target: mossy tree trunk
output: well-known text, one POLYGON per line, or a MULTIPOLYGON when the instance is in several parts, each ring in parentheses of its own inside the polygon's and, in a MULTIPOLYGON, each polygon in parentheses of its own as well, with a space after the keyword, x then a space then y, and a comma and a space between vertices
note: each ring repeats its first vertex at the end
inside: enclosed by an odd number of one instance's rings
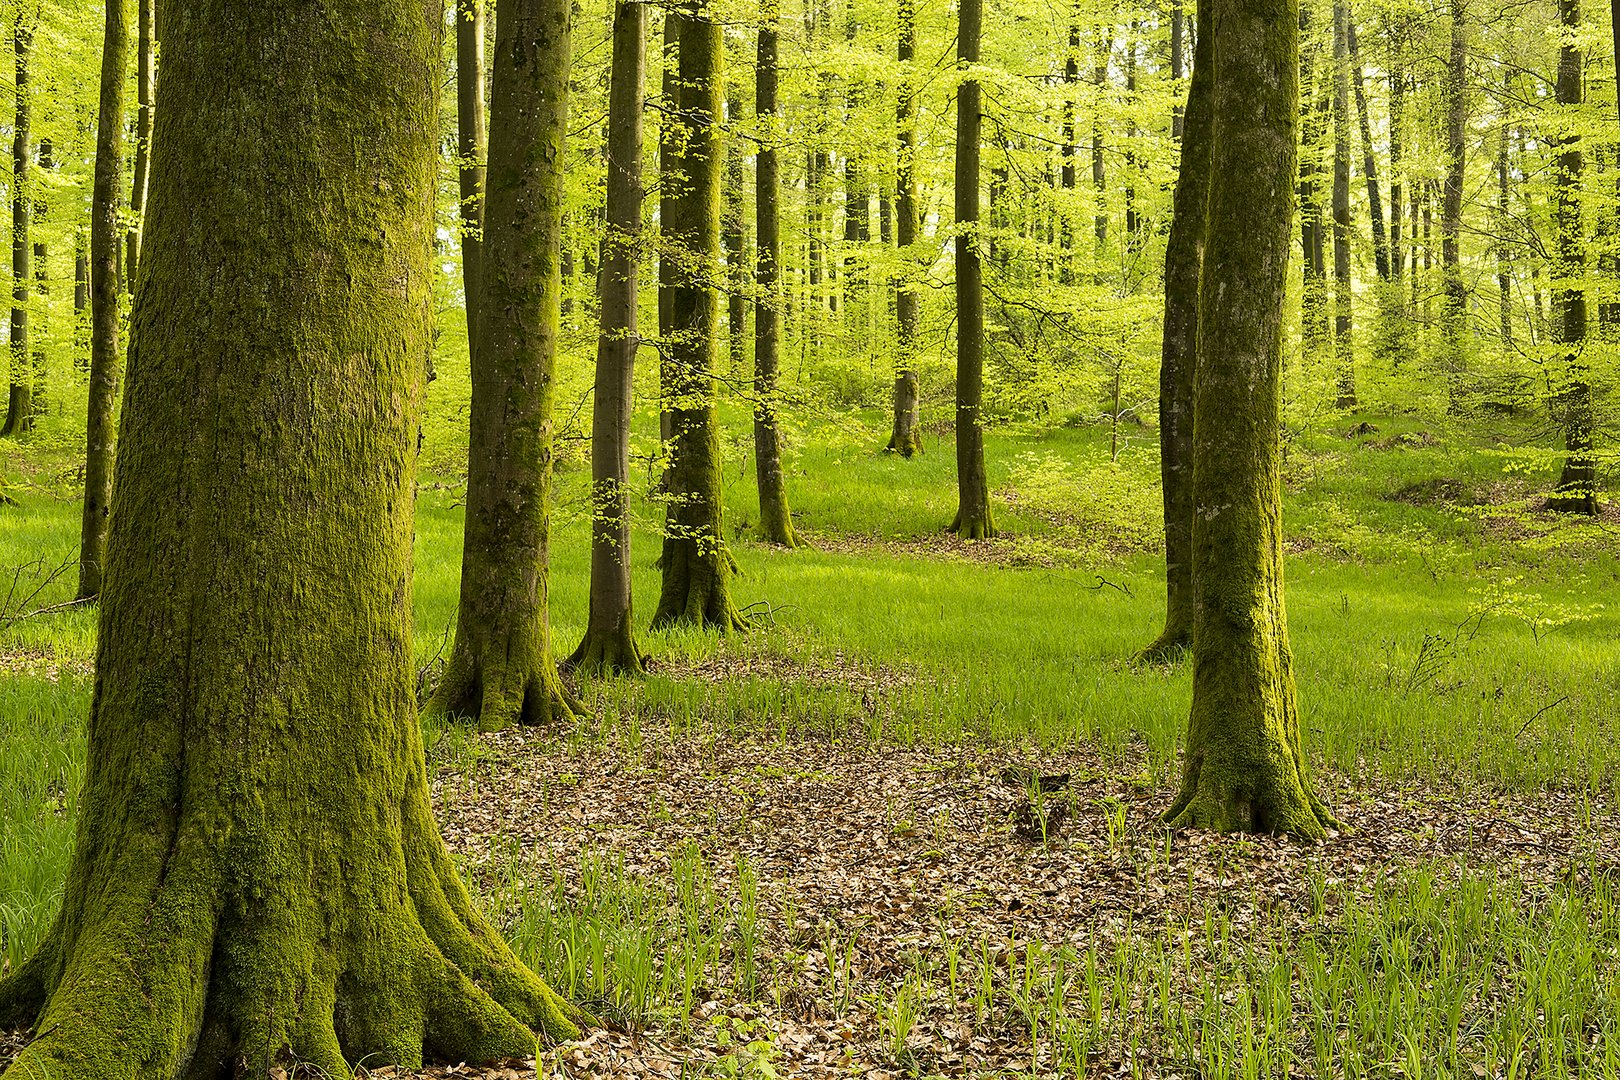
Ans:
POLYGON ((1334 267, 1334 352, 1337 386, 1336 407, 1349 410, 1357 404, 1356 383, 1354 369, 1353 309, 1354 295, 1351 261, 1350 161, 1351 157, 1349 103, 1350 93, 1350 62, 1348 50, 1348 0, 1336 0, 1334 7, 1333 42, 1333 86, 1332 109, 1334 135, 1332 200, 1334 267))
POLYGON ((90 356, 86 440, 85 489, 81 522, 80 576, 77 595, 82 601, 98 597, 102 585, 112 495, 115 452, 114 420, 120 371, 119 340, 119 223, 124 145, 123 124, 129 34, 126 0, 107 0, 99 94, 96 152, 93 183, 87 299, 91 315, 90 356))
MULTIPOLYGON (((917 260, 913 250, 918 229, 918 210, 915 172, 917 108, 913 69, 916 41, 915 0, 898 0, 897 58, 899 65, 897 100, 897 140, 895 222, 896 238, 904 265, 909 269, 917 260)), ((897 328, 892 430, 887 449, 908 458, 922 451, 919 411, 918 337, 922 309, 915 275, 907 272, 897 279, 895 305, 897 328)), ((1072 147, 1068 147, 1070 168, 1072 174, 1072 147)))
POLYGON ((1165 262, 1165 311, 1162 343, 1159 416, 1166 558, 1167 608, 1165 625, 1159 637, 1144 649, 1140 659, 1154 661, 1174 657, 1191 643, 1193 606, 1191 534, 1193 521, 1193 400, 1198 330, 1198 309, 1211 155, 1213 64, 1208 2, 1198 6, 1192 78, 1182 124, 1181 156, 1165 262))
POLYGON ((276 4, 177 0, 165 10, 166 45, 139 303, 131 321, 130 366, 76 842, 59 916, 37 952, 0 986, 0 1028, 31 1024, 37 1035, 6 1075, 73 1080, 257 1077, 291 1055, 323 1075, 349 1078, 351 1060, 416 1066, 426 1053, 458 1062, 534 1054, 536 1032, 569 1037, 582 1017, 524 968, 473 905, 434 823, 412 686, 411 559, 415 452, 431 321, 431 235, 436 177, 442 10, 415 0, 290 0, 276 4))
POLYGON ((797 546, 798 539, 790 513, 781 458, 781 438, 777 419, 780 339, 779 313, 783 302, 780 224, 780 180, 777 147, 783 136, 777 97, 779 7, 776 0, 763 0, 756 54, 755 112, 761 139, 756 156, 756 214, 754 418, 756 481, 760 511, 760 533, 766 541, 791 548, 797 546))
POLYGON ((483 241, 483 228, 488 142, 484 95, 486 22, 484 0, 456 0, 457 152, 457 165, 464 301, 470 358, 476 351, 483 241))
POLYGON ((1586 264, 1581 192, 1584 157, 1574 115, 1584 101, 1583 56, 1577 37, 1581 28, 1579 0, 1559 0, 1560 25, 1563 31, 1555 93, 1563 127, 1555 142, 1558 147, 1556 183, 1553 339, 1561 348, 1563 384, 1556 400, 1564 428, 1566 456, 1550 508, 1567 512, 1596 514, 1596 464, 1593 455, 1594 409, 1587 362, 1583 354, 1587 331, 1586 264))
POLYGON ((130 223, 124 250, 126 268, 125 287, 132 297, 137 286, 137 274, 143 231, 143 220, 148 197, 151 144, 154 127, 156 76, 156 25, 155 0, 137 0, 137 112, 130 206, 130 223))
POLYGON ((1309 788, 1302 751, 1283 596, 1280 459, 1282 321, 1293 214, 1298 114, 1298 0, 1212 0, 1213 127, 1195 381, 1193 558, 1194 562, 1193 695, 1181 791, 1165 817, 1172 825, 1321 837, 1332 820, 1309 788))
POLYGON ((607 155, 606 229, 601 245, 600 320, 592 426, 592 535, 589 616, 583 640, 569 659, 570 667, 611 674, 642 674, 645 658, 638 643, 633 620, 629 486, 629 459, 634 364, 639 343, 637 305, 642 224, 642 120, 646 66, 647 6, 642 0, 619 0, 614 13, 607 155))
POLYGON ((548 629, 549 521, 552 478, 554 380, 560 318, 563 163, 570 53, 571 0, 501 0, 497 15, 486 198, 470 414, 470 443, 460 598, 455 643, 431 708, 449 715, 476 717, 482 730, 496 730, 514 723, 539 724, 584 711, 559 678, 548 629))
POLYGON ((666 345, 670 375, 670 462, 666 478, 667 510, 661 562, 662 590, 653 623, 657 627, 685 623, 717 628, 723 632, 743 628, 743 620, 730 595, 732 563, 724 544, 720 445, 713 375, 716 359, 722 169, 721 131, 723 40, 721 28, 706 8, 693 4, 670 23, 678 29, 679 138, 673 166, 683 181, 669 203, 665 242, 682 255, 674 266, 670 302, 671 333, 666 345))
POLYGON ((966 539, 992 538, 998 533, 990 503, 983 440, 982 392, 985 327, 982 268, 983 238, 980 227, 980 142, 982 123, 982 89, 977 79, 967 74, 980 60, 982 0, 960 0, 957 67, 965 74, 957 95, 955 166, 955 253, 957 321, 956 454, 960 506, 949 530, 966 539))
POLYGON ((32 270, 30 232, 32 203, 29 66, 33 33, 20 6, 15 15, 13 34, 15 65, 15 103, 12 156, 13 172, 12 205, 12 305, 10 317, 10 380, 7 412, 0 434, 5 436, 20 435, 30 431, 34 423, 32 363, 29 348, 29 299, 32 270))

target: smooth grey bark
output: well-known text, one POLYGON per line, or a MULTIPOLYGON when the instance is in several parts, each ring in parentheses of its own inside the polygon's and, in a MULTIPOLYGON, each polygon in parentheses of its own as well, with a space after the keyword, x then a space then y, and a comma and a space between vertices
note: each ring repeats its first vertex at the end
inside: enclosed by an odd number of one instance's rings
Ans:
POLYGON ((153 132, 156 85, 156 25, 155 0, 138 0, 137 15, 137 107, 135 152, 132 173, 130 209, 131 223, 125 241, 125 287, 131 296, 135 294, 143 224, 149 185, 151 142, 153 132))
POLYGON ((1459 381, 1465 361, 1464 328, 1467 304, 1467 292, 1462 273, 1460 254, 1463 199, 1466 164, 1467 94, 1467 0, 1450 0, 1451 32, 1445 88, 1446 118, 1446 167, 1443 190, 1441 238, 1444 309, 1442 315, 1446 370, 1449 377, 1452 409, 1459 408, 1459 381))
POLYGON ((480 289, 488 138, 484 97, 486 21, 484 0, 457 0, 456 43, 457 109, 457 165, 464 304, 470 358, 476 349, 478 308, 480 289))
POLYGON ((1558 149, 1556 182, 1553 340, 1560 346, 1564 380, 1555 402, 1564 430, 1566 456, 1550 507, 1554 510, 1595 515, 1598 511, 1596 465, 1593 443, 1595 421, 1589 364, 1583 353, 1587 334, 1586 251, 1581 189, 1584 164, 1581 137, 1573 115, 1584 102, 1583 54, 1575 39, 1582 25, 1579 0, 1558 0, 1559 19, 1564 35, 1560 50, 1555 96, 1565 126, 1553 143, 1558 149))
POLYGON ((1353 314, 1354 299, 1350 244, 1352 225, 1350 199, 1350 123, 1349 114, 1350 68, 1347 0, 1336 0, 1334 7, 1333 121, 1334 139, 1332 196, 1334 268, 1334 349, 1337 389, 1336 406, 1341 409, 1353 409, 1357 402, 1354 367, 1353 314))
POLYGON ((20 9, 16 14, 13 29, 15 65, 15 102, 12 155, 13 178, 12 197, 12 249, 13 301, 10 317, 10 340, 11 364, 8 408, 0 436, 22 435, 31 429, 34 424, 32 362, 29 349, 29 296, 32 271, 30 235, 32 201, 29 68, 33 31, 20 9))
MULTIPOLYGON (((896 239, 905 272, 897 279, 895 302, 897 328, 892 430, 887 449, 908 458, 922 451, 919 414, 918 333, 921 309, 913 267, 917 259, 913 248, 918 228, 918 201, 915 174, 917 105, 913 69, 916 40, 915 0, 898 0, 897 60, 900 66, 897 93, 897 139, 895 221, 896 239)), ((1072 146, 1065 147, 1068 156, 1072 187, 1072 146)))

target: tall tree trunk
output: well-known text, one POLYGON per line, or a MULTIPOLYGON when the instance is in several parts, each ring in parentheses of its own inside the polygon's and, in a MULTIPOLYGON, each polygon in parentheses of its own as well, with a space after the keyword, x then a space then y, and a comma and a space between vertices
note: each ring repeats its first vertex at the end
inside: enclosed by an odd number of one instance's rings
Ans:
POLYGON ((601 244, 600 327, 596 364, 592 428, 592 534, 589 618, 583 639, 568 663, 581 670, 641 675, 645 658, 638 643, 633 620, 629 464, 634 364, 638 347, 639 244, 642 232, 642 144, 648 5, 642 0, 619 0, 614 11, 607 154, 606 226, 601 244))
MULTIPOLYGON (((851 141, 846 147, 844 163, 844 192, 845 196, 844 229, 845 325, 855 329, 858 337, 857 348, 866 336, 859 317, 865 310, 864 283, 862 279, 860 245, 870 241, 869 198, 862 182, 861 148, 858 141, 851 141)), ((862 88, 853 73, 846 80, 845 110, 848 123, 853 127, 862 102, 862 88)), ((846 12, 846 44, 853 52, 858 36, 859 26, 856 16, 854 0, 850 0, 846 12)))
POLYGON ((1405 127, 1405 77, 1403 44, 1392 31, 1390 45, 1392 57, 1388 79, 1390 94, 1389 118, 1390 166, 1390 237, 1391 279, 1397 281, 1402 278, 1405 253, 1403 248, 1402 217, 1404 205, 1403 166, 1405 127))
MULTIPOLYGON (((967 539, 993 538, 998 533, 990 503, 983 442, 982 390, 985 328, 982 277, 983 238, 979 218, 980 143, 982 122, 981 87, 977 79, 968 75, 961 81, 957 97, 955 168, 955 253, 958 341, 956 403, 956 457, 960 506, 949 530, 967 539)), ((967 73, 980 59, 982 0, 961 0, 959 6, 958 69, 967 73)))
POLYGON ((81 230, 75 235, 74 339, 74 368, 79 371, 88 371, 90 338, 90 258, 87 234, 81 230))
POLYGON ((125 242, 125 287, 133 296, 137 283, 137 274, 149 182, 151 145, 155 103, 156 65, 155 0, 137 0, 138 33, 137 46, 137 100, 136 139, 130 200, 131 222, 125 242))
POLYGON ((717 296, 714 270, 719 266, 722 157, 721 135, 723 39, 721 28, 705 6, 688 7, 679 18, 680 151, 674 165, 683 180, 673 200, 667 241, 685 255, 676 269, 672 300, 672 334, 667 345, 674 382, 671 408, 672 440, 667 485, 669 499, 661 563, 663 581, 654 627, 684 623, 713 627, 724 633, 745 625, 730 595, 732 563, 724 542, 721 473, 722 462, 713 377, 717 348, 717 296))
POLYGON ((1103 252, 1107 241, 1109 220, 1106 196, 1106 180, 1104 128, 1101 112, 1107 84, 1108 69, 1112 51, 1112 28, 1098 23, 1094 28, 1092 81, 1095 88, 1091 137, 1092 177, 1097 207, 1094 217, 1094 231, 1099 273, 1103 252))
POLYGON ((443 13, 434 4, 327 0, 268 5, 199 0, 169 8, 139 303, 131 319, 130 380, 114 500, 76 844, 57 920, 34 956, 0 985, 0 1029, 29 1024, 38 1033, 9 1075, 66 1078, 263 1076, 295 1059, 312 1073, 349 1078, 349 1061, 382 1060, 415 1069, 427 1049, 454 1062, 533 1055, 537 1036, 574 1037, 580 1017, 522 965, 473 904, 435 825, 412 686, 411 551, 415 454, 428 345, 443 13))
POLYGON ((1377 275, 1381 283, 1392 280, 1390 250, 1386 229, 1376 157, 1355 22, 1349 3, 1345 0, 1347 42, 1362 153, 1363 173, 1367 193, 1377 275))
POLYGON ((1467 71, 1466 0, 1450 0, 1451 20, 1451 38, 1446 85, 1447 148, 1441 228, 1442 268, 1444 283, 1443 330, 1452 409, 1460 407, 1460 381, 1464 363, 1467 293, 1462 274, 1460 256, 1463 192, 1465 182, 1467 109, 1467 71))
MULTIPOLYGON (((678 64, 679 40, 683 17, 680 8, 667 7, 662 32, 661 54, 662 68, 660 102, 662 107, 659 131, 659 234, 657 272, 657 296, 659 355, 660 442, 663 453, 668 454, 674 437, 672 403, 675 399, 678 377, 673 366, 674 298, 680 255, 675 246, 673 227, 679 193, 688 180, 680 173, 683 131, 679 118, 681 108, 678 64)), ((668 484, 667 468, 660 486, 668 484)))
POLYGON ((1165 818, 1173 825, 1321 837, 1333 820, 1312 793, 1305 774, 1283 595, 1280 458, 1282 319, 1292 218, 1298 114, 1297 0, 1211 0, 1214 62, 1212 158, 1201 292, 1195 384, 1194 477, 1194 654, 1193 695, 1181 790, 1165 818))
POLYGON ((1566 456, 1550 509, 1596 515, 1596 464, 1593 455, 1594 410, 1588 363, 1584 355, 1587 327, 1585 243, 1581 193, 1583 158, 1578 122, 1575 115, 1584 101, 1583 54, 1575 38, 1581 28, 1579 0, 1558 0, 1558 11, 1564 35, 1560 51, 1556 88, 1560 129, 1554 145, 1558 146, 1555 219, 1556 229, 1553 337, 1561 349, 1563 384, 1557 400, 1564 429, 1566 456))
POLYGON ((748 369, 749 337, 748 315, 750 286, 753 275, 747 252, 748 187, 747 149, 741 133, 742 97, 739 88, 734 84, 727 87, 726 106, 732 133, 727 145, 722 244, 726 264, 727 340, 732 378, 740 379, 748 369))
POLYGON ((116 433, 114 422, 120 373, 119 332, 119 222, 123 181, 125 91, 129 47, 128 0, 106 0, 89 243, 87 300, 90 312, 90 355, 86 435, 85 490, 82 508, 78 598, 85 601, 99 596, 102 586, 113 489, 116 433))
POLYGON ((1311 33, 1310 8, 1302 5, 1300 15, 1300 32, 1310 45, 1303 52, 1301 66, 1302 99, 1306 104, 1302 125, 1302 147, 1298 185, 1300 206, 1302 270, 1301 329, 1302 344, 1306 355, 1316 356, 1328 341, 1332 328, 1327 296, 1326 259, 1326 225, 1322 209, 1320 160, 1325 140, 1325 117, 1332 90, 1316 69, 1317 37, 1311 33))
POLYGON ((32 200, 31 168, 29 63, 32 46, 32 30, 19 6, 13 28, 16 98, 13 135, 12 242, 12 265, 13 303, 10 320, 11 370, 7 416, 0 430, 0 436, 21 435, 30 430, 34 423, 32 365, 29 349, 29 302, 31 270, 30 228, 32 200))
MULTIPOLYGON (((1171 0, 1169 54, 1171 79, 1178 84, 1186 76, 1184 35, 1184 0, 1171 0)), ((1180 141, 1184 134, 1184 110, 1178 94, 1172 107, 1171 136, 1173 141, 1180 141)))
POLYGON ((1497 183, 1497 200, 1495 228, 1497 236, 1494 246, 1497 268, 1499 327, 1504 353, 1511 352, 1513 345, 1512 306, 1512 275, 1507 234, 1511 224, 1509 175, 1510 125, 1504 118, 1499 125, 1498 149, 1496 165, 1497 183))
MULTIPOLYGON (((37 185, 38 193, 33 200, 33 229, 32 260, 35 292, 38 298, 32 330, 32 412, 36 418, 43 417, 48 411, 49 380, 45 342, 48 330, 50 280, 48 243, 44 240, 42 226, 47 220, 50 205, 44 195, 49 189, 49 180, 37 185)), ((54 166, 51 140, 47 138, 39 142, 38 164, 43 176, 48 177, 54 166)))
POLYGON ((563 181, 570 55, 571 0, 501 0, 497 18, 485 216, 469 426, 469 456, 460 598, 455 639, 442 681, 429 707, 446 715, 476 718, 482 730, 496 730, 515 723, 538 724, 584 711, 559 679, 548 624, 549 527, 553 450, 552 414, 560 316, 563 181))
POLYGON ((486 26, 484 0, 456 0, 457 10, 456 35, 458 162, 463 290, 469 354, 476 367, 477 319, 482 259, 488 142, 484 99, 486 26))
POLYGON ((1336 406, 1340 409, 1353 409, 1357 402, 1354 367, 1353 316, 1353 289, 1350 242, 1352 226, 1350 200, 1350 59, 1348 49, 1348 0, 1336 0, 1334 7, 1334 65, 1333 115, 1334 143, 1332 197, 1334 269, 1334 351, 1337 387, 1336 406))
POLYGON ((1077 12, 1069 28, 1068 51, 1065 62, 1062 141, 1060 183, 1066 197, 1061 218, 1061 233, 1060 242, 1062 246, 1060 280, 1064 284, 1073 284, 1075 276, 1073 251, 1074 243, 1074 224, 1070 216, 1073 210, 1072 194, 1076 188, 1077 122, 1079 71, 1079 52, 1081 44, 1081 34, 1077 12))
POLYGON ((798 545, 785 490, 777 416, 780 333, 778 314, 782 302, 780 216, 779 212, 781 185, 776 151, 783 135, 778 99, 778 35, 779 7, 777 0, 762 0, 756 56, 755 113, 761 137, 756 159, 756 268, 754 412, 756 483, 760 513, 760 532, 767 541, 791 548, 798 545))
POLYGON ((1212 129, 1213 43, 1211 2, 1198 4, 1194 64, 1182 131, 1181 162, 1174 194, 1173 216, 1165 251, 1165 309, 1162 343, 1159 411, 1167 593, 1166 621, 1160 636, 1141 653, 1141 660, 1152 662, 1173 658, 1191 644, 1194 605, 1192 572, 1194 388, 1199 319, 1198 306, 1209 190, 1212 129))
MULTIPOLYGON (((896 367, 893 395, 893 425, 888 449, 908 458, 922 450, 919 414, 918 335, 920 316, 915 245, 918 226, 918 209, 915 170, 916 145, 916 94, 914 69, 916 33, 914 0, 898 0, 897 60, 900 68, 897 97, 896 235, 904 271, 897 281, 895 302, 897 326, 896 367)), ((1073 181, 1072 144, 1065 147, 1070 187, 1073 181)), ((1072 111, 1069 132, 1072 141, 1072 111)))
MULTIPOLYGON (((1139 132, 1133 121, 1127 127, 1127 139, 1124 160, 1125 185, 1123 190, 1127 250, 1135 252, 1140 244, 1141 220, 1136 201, 1137 157, 1135 148, 1139 132)), ((1125 72, 1126 76, 1126 105, 1128 113, 1133 113, 1137 104, 1137 59, 1139 22, 1133 19, 1127 27, 1125 72)))

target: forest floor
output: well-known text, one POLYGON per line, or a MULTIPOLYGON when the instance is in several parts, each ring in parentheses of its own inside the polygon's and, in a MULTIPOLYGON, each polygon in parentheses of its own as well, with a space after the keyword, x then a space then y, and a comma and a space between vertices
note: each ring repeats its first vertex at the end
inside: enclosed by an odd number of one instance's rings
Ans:
MULTIPOLYGON (((1620 575, 1615 521, 1573 523, 1539 510, 1537 469, 1499 451, 1513 433, 1434 433, 1405 418, 1377 418, 1372 432, 1306 432, 1293 442, 1287 467, 1290 612, 1307 743, 1319 788, 1349 830, 1317 844, 1165 831, 1157 819, 1174 792, 1189 690, 1186 665, 1137 669, 1128 660, 1162 618, 1154 457, 1137 446, 1112 462, 1096 429, 997 432, 988 448, 1006 539, 965 545, 935 533, 953 508, 948 445, 908 464, 870 450, 879 427, 846 418, 800 451, 794 494, 812 549, 788 554, 749 543, 746 471, 727 468, 742 567, 736 591, 756 630, 724 641, 688 632, 648 637, 658 661, 649 680, 582 685, 594 715, 563 727, 479 735, 451 725, 427 730, 440 822, 480 901, 528 962, 605 1022, 582 1041, 486 1069, 448 1062, 420 1076, 1439 1076, 1620 1075, 1620 611, 1605 603, 1620 575)), ((0 522, 0 740, 0 968, 24 955, 54 912, 72 840, 94 637, 93 611, 57 607, 78 521, 69 479, 19 454, 4 460, 16 506, 0 522)), ((460 518, 454 479, 423 485, 417 557, 418 646, 424 684, 433 680, 455 602, 460 518)), ((583 477, 561 473, 553 600, 559 646, 571 643, 584 615, 583 477)), ((637 532, 637 593, 655 590, 652 533, 637 532)), ((0 1033, 0 1069, 20 1043, 0 1033)))

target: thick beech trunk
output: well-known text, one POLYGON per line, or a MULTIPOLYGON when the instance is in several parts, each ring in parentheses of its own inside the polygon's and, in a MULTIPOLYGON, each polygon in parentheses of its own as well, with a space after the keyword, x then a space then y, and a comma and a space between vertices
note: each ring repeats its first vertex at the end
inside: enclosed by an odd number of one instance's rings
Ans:
POLYGON ((1575 39, 1581 28, 1579 0, 1559 0, 1560 23, 1565 35, 1560 53, 1555 95, 1564 127, 1556 141, 1558 148, 1556 184, 1553 340, 1560 346, 1563 385, 1555 403, 1564 427, 1566 456, 1550 509, 1596 515, 1596 463, 1593 456, 1594 412, 1588 364, 1583 351, 1587 335, 1586 258, 1581 192, 1584 153, 1574 114, 1584 101, 1583 54, 1575 39))
POLYGON ((12 305, 10 317, 10 380, 7 412, 0 436, 21 435, 30 430, 34 423, 32 361, 29 350, 29 298, 32 270, 30 232, 32 202, 29 65, 33 33, 21 9, 16 14, 13 29, 15 65, 15 103, 12 158, 13 170, 12 207, 12 305))
POLYGON ((457 164, 464 304, 470 357, 475 355, 482 252, 488 139, 484 98, 486 21, 484 0, 456 0, 457 150, 457 164))
MULTIPOLYGON (((916 41, 915 0, 898 0, 897 58, 900 70, 897 95, 896 238, 905 272, 897 281, 895 303, 897 329, 892 431, 887 449, 908 458, 922 451, 919 411, 918 336, 920 321, 920 305, 913 247, 918 229, 918 206, 915 174, 916 156, 916 94, 913 69, 916 41)), ((1065 147, 1070 175, 1072 188, 1072 146, 1065 147)))
POLYGON ((679 28, 678 67, 680 137, 672 165, 683 181, 667 204, 666 243, 683 254, 673 269, 670 316, 673 325, 666 347, 672 381, 669 402, 671 431, 670 460, 666 481, 668 504, 661 562, 663 581, 654 626, 688 623, 729 631, 745 625, 730 595, 731 560, 724 543, 719 429, 713 376, 718 345, 718 295, 714 284, 719 263, 722 172, 721 131, 723 40, 721 27, 705 7, 688 8, 669 22, 679 28))
POLYGON ((124 252, 126 266, 125 287, 133 297, 137 283, 137 274, 143 231, 143 221, 148 195, 156 84, 156 25, 155 0, 137 0, 138 35, 137 40, 137 97, 136 140, 131 184, 130 221, 124 252))
POLYGON ((1193 696, 1181 791, 1165 818, 1173 825, 1320 837, 1332 820, 1309 790, 1301 747, 1283 595, 1280 458, 1282 319, 1293 210, 1298 111, 1298 0, 1212 0, 1213 110, 1212 155, 1198 331, 1194 445, 1194 655, 1193 696))
POLYGON ((1198 331, 1198 306, 1210 172, 1213 65, 1209 2, 1199 5, 1192 77, 1182 129, 1181 162, 1174 194, 1173 217, 1166 248, 1164 325, 1162 343, 1159 411, 1167 589, 1167 612, 1163 631, 1140 655, 1146 662, 1172 658, 1191 644, 1193 616, 1192 552, 1194 387, 1198 331))
POLYGON ((1334 7, 1333 119, 1334 139, 1332 199, 1334 266, 1334 351, 1337 386, 1336 406, 1341 409, 1354 408, 1357 402, 1354 368, 1353 313, 1353 288, 1350 243, 1352 226, 1350 200, 1350 61, 1348 49, 1348 13, 1346 0, 1338 0, 1334 7))
POLYGON ((119 223, 124 145, 123 123, 129 38, 127 0, 107 0, 100 84, 96 150, 92 196, 87 298, 90 311, 90 356, 86 440, 85 491, 82 512, 78 599, 87 600, 98 596, 102 586, 112 496, 115 453, 114 419, 121 363, 119 352, 119 223))
MULTIPOLYGON (((965 77, 958 90, 955 161, 955 254, 958 339, 956 405, 956 458, 960 506, 949 530, 967 539, 991 538, 998 534, 990 504, 983 441, 982 393, 985 328, 982 271, 983 236, 980 229, 979 188, 982 91, 977 78, 965 77)), ((980 61, 982 0, 961 0, 959 7, 958 68, 966 73, 980 61)))
POLYGON ((433 819, 412 684, 412 488, 430 321, 442 13, 432 4, 394 0, 291 0, 275 5, 173 0, 165 13, 166 44, 140 300, 131 322, 130 367, 76 843, 59 917, 36 954, 0 986, 0 1027, 31 1024, 38 1035, 6 1075, 71 1080, 257 1077, 294 1057, 316 1074, 348 1078, 351 1062, 419 1064, 425 1052, 455 1062, 534 1054, 536 1032, 569 1037, 580 1017, 519 962, 470 901, 433 819))
POLYGON ((460 598, 456 635, 444 678, 429 707, 450 715, 476 717, 482 730, 494 730, 514 723, 539 724, 584 711, 558 678, 548 624, 549 525, 553 447, 552 407, 560 315, 563 177, 571 0, 501 0, 497 20, 484 229, 470 413, 470 442, 460 598))
POLYGON ((639 246, 642 229, 642 120, 646 66, 647 5, 641 0, 618 0, 614 15, 607 154, 606 228, 601 245, 600 320, 592 426, 593 507, 589 617, 584 637, 568 663, 581 670, 640 675, 645 665, 633 622, 629 488, 629 457, 634 363, 639 343, 638 328, 639 246))
POLYGON ((779 312, 782 303, 780 217, 779 213, 780 183, 777 147, 783 136, 778 103, 778 55, 777 26, 780 11, 775 0, 763 0, 757 49, 755 113, 761 137, 756 158, 756 267, 754 409, 756 483, 760 512, 760 532, 767 541, 792 548, 798 544, 789 509, 782 466, 777 410, 780 337, 779 312))

